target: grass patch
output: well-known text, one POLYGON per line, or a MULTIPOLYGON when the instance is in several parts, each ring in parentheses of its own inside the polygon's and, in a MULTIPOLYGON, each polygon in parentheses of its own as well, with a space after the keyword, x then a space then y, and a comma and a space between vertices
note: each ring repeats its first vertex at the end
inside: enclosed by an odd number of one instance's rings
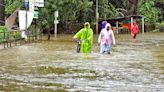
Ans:
POLYGON ((64 84, 56 83, 40 83, 34 82, 36 83, 32 83, 33 85, 42 86, 51 86, 62 87, 63 85, 64 84))
POLYGON ((91 79, 95 79, 99 77, 100 76, 95 76, 97 75, 93 76, 74 76, 71 78, 80 78, 91 79))
POLYGON ((38 67, 36 68, 36 72, 43 74, 53 73, 58 74, 64 74, 69 72, 68 69, 62 68, 52 67, 48 66, 50 67, 43 66, 38 67))
POLYGON ((78 69, 74 69, 70 71, 73 71, 71 72, 78 73, 96 73, 96 71, 90 70, 86 70, 78 69))

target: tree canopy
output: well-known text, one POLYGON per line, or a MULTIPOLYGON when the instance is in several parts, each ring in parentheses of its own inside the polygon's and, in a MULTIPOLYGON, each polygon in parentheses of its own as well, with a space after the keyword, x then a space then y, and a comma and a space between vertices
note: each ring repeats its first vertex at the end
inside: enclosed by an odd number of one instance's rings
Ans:
MULTIPOLYGON (((88 21, 92 23, 95 23, 95 14, 96 0, 45 0, 45 7, 41 8, 39 8, 39 23, 40 27, 46 28, 50 28, 53 26, 54 16, 54 11, 58 10, 59 12, 59 18, 60 23, 64 25, 69 21, 69 22, 82 23, 86 21, 88 21)), ((99 18, 100 20, 106 18, 113 18, 125 16, 130 15, 144 15, 146 18, 146 23, 153 23, 158 22, 161 17, 161 9, 160 11, 159 7, 155 7, 155 4, 158 3, 164 3, 163 0, 98 0, 99 18)), ((9 0, 5 0, 6 6, 5 5, 6 16, 8 16, 14 12, 17 8, 21 6, 22 9, 24 9, 24 0, 9 0)))

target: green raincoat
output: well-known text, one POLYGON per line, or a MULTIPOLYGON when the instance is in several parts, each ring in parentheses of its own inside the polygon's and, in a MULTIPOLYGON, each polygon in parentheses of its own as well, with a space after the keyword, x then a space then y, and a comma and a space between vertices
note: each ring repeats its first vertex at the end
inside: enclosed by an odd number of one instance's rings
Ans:
POLYGON ((91 53, 93 41, 93 31, 90 27, 90 25, 88 22, 84 24, 84 28, 83 28, 78 32, 77 32, 73 38, 76 39, 80 39, 81 41, 81 52, 84 53, 91 53), (86 27, 86 24, 88 24, 88 27, 86 27))

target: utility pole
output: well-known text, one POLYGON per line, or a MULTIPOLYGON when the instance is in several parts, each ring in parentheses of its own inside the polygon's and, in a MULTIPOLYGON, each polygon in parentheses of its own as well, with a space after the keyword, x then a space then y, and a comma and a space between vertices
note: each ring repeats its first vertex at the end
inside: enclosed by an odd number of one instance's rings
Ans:
MULTIPOLYGON (((28 32, 27 28, 28 20, 28 14, 27 14, 29 6, 29 0, 25 0, 25 10, 26 8, 25 19, 26 19, 25 22, 25 33, 29 33, 28 32)), ((28 40, 26 39, 25 39, 26 41, 28 40)), ((27 36, 28 34, 25 35, 27 36)), ((30 39, 29 40, 30 42, 30 39)))
POLYGON ((108 6, 107 8, 108 2, 108 0, 106 0, 106 2, 104 4, 104 12, 105 12, 104 16, 104 20, 108 19, 107 18, 107 10, 108 6))
POLYGON ((98 34, 98 15, 99 17, 98 12, 98 0, 96 0, 96 34, 98 34))
POLYGON ((54 37, 57 38, 57 25, 59 22, 57 19, 59 15, 58 11, 55 11, 54 14, 55 19, 54 22, 54 37))
POLYGON ((4 0, 0 0, 0 25, 4 25, 5 23, 5 9, 4 0))

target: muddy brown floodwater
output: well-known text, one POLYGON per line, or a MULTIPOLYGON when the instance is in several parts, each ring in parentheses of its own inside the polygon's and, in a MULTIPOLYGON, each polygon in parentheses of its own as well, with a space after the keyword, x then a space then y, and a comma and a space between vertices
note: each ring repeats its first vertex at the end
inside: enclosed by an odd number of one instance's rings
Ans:
POLYGON ((58 35, 58 39, 53 39, 49 41, 44 40, 39 42, 27 44, 10 48, 4 49, 0 48, 0 91, 11 92, 9 91, 15 92, 19 91, 28 92, 82 92, 164 92, 164 33, 147 33, 143 35, 141 34, 137 36, 138 43, 132 43, 129 35, 116 35, 116 40, 117 44, 115 48, 114 46, 111 55, 99 54, 99 47, 96 42, 97 42, 97 36, 93 37, 95 38, 93 49, 93 52, 89 55, 84 55, 76 52, 76 43, 72 39, 72 35, 58 35))

